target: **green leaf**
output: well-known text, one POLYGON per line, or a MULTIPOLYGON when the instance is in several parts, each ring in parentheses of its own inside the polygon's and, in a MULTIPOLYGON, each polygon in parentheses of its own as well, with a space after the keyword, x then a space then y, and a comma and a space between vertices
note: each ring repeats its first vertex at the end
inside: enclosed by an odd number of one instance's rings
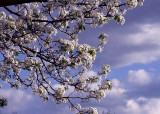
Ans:
POLYGON ((112 90, 112 84, 110 84, 109 86, 108 84, 108 89, 112 90))
POLYGON ((96 51, 94 50, 89 50, 88 53, 93 56, 96 55, 96 51))
POLYGON ((75 63, 72 63, 70 65, 73 69, 75 65, 75 63))
POLYGON ((83 53, 80 51, 75 51, 80 55, 83 53))
POLYGON ((83 22, 81 18, 80 22, 82 23, 83 22))
POLYGON ((46 97, 47 102, 49 99, 49 97, 46 97))
POLYGON ((19 52, 16 52, 15 55, 18 56, 19 56, 19 52))
POLYGON ((118 15, 114 16, 114 18, 115 19, 117 23, 121 20, 120 19, 118 15))
POLYGON ((17 25, 17 28, 20 29, 22 27, 19 25, 17 25))
POLYGON ((67 30, 68 29, 71 27, 67 26, 67 30))
POLYGON ((102 21, 107 21, 108 23, 109 19, 107 18, 106 18, 102 21))
POLYGON ((49 99, 48 95, 47 97, 44 97, 43 102, 50 100, 49 99))
POLYGON ((79 25, 78 29, 82 30, 82 25, 79 25))
POLYGON ((66 33, 70 27, 68 25, 66 28, 66 33))
POLYGON ((81 25, 79 25, 78 29, 83 30, 85 30, 85 26, 81 25))
POLYGON ((82 26, 82 27, 85 32, 85 26, 82 26))
POLYGON ((6 37, 5 40, 8 41, 9 41, 9 37, 6 37))
POLYGON ((62 52, 63 51, 67 51, 66 47, 62 46, 61 47, 62 52))
POLYGON ((32 20, 30 18, 29 22, 32 23, 32 20))
POLYGON ((78 64, 80 61, 80 59, 78 59, 77 62, 78 64))
POLYGON ((11 88, 15 88, 18 89, 18 85, 17 84, 13 84, 12 86, 11 84, 11 88))
POLYGON ((68 53, 73 54, 74 52, 72 50, 68 53))
POLYGON ((17 84, 15 84, 15 88, 18 89, 19 88, 17 84))
POLYGON ((104 37, 102 33, 98 38, 101 39, 104 37))
POLYGON ((29 68, 26 70, 31 71, 31 69, 29 68))

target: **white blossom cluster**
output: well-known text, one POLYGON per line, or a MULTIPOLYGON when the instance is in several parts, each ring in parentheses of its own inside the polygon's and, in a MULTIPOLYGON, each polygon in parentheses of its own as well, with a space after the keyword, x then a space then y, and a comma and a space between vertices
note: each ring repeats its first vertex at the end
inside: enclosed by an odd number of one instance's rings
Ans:
POLYGON ((41 87, 35 86, 35 88, 33 90, 34 93, 37 94, 42 97, 46 95, 47 93, 46 89, 44 87, 40 86, 41 87))
POLYGON ((112 88, 112 85, 108 79, 106 79, 110 69, 109 65, 103 65, 100 71, 95 75, 91 75, 85 76, 85 73, 91 69, 96 58, 96 54, 102 51, 107 42, 108 34, 103 33, 98 36, 99 43, 98 46, 91 46, 87 44, 80 44, 78 40, 79 33, 85 31, 89 27, 101 27, 113 19, 122 25, 126 22, 124 16, 128 9, 132 9, 139 5, 143 5, 143 0, 128 0, 124 1, 120 0, 48 0, 48 2, 40 3, 36 2, 32 3, 16 5, 11 8, 7 6, 2 8, 5 10, 0 12, 0 59, 0 78, 11 85, 11 87, 16 88, 23 86, 32 88, 33 92, 41 97, 45 100, 48 100, 50 96, 57 104, 69 102, 72 108, 77 110, 80 114, 84 113, 95 114, 99 112, 94 108, 77 108, 71 101, 75 99, 79 99, 83 102, 89 102, 90 99, 95 99, 99 101, 106 96, 106 91, 112 88), (62 87, 54 87, 52 86, 59 83, 62 87), (92 88, 94 84, 98 84, 96 88, 92 88), (72 86, 72 90, 68 89, 72 86))
POLYGON ((89 108, 81 108, 79 112, 76 114, 98 114, 98 112, 96 108, 91 107, 89 108))
POLYGON ((141 5, 139 6, 143 5, 144 0, 127 0, 126 2, 126 6, 130 9, 132 9, 136 7, 137 5, 141 5))
POLYGON ((63 102, 66 103, 67 101, 67 99, 62 97, 65 97, 66 90, 64 89, 66 88, 60 87, 57 88, 55 88, 55 94, 54 99, 56 99, 56 104, 59 104, 63 102))
POLYGON ((71 55, 74 57, 67 57, 62 55, 58 57, 58 61, 55 62, 57 62, 64 66, 70 65, 71 67, 76 68, 80 65, 83 65, 85 68, 85 66, 92 67, 92 65, 96 57, 96 51, 97 49, 88 45, 89 44, 78 44, 78 42, 74 40, 68 40, 60 38, 59 37, 58 43, 59 41, 59 46, 58 46, 63 53, 65 53, 69 55, 71 55), (73 56, 73 52, 74 54, 76 56, 73 56))

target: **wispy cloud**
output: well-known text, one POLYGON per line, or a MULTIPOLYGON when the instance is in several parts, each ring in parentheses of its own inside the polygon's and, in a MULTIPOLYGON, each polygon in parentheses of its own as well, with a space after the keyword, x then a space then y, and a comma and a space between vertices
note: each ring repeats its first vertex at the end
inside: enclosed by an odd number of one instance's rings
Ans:
MULTIPOLYGON (((160 79, 158 75, 155 79, 151 78, 151 72, 147 71, 143 69, 139 69, 137 70, 130 70, 128 71, 128 75, 124 80, 123 82, 118 79, 115 78, 111 80, 111 81, 113 85, 113 88, 110 92, 108 89, 106 98, 104 98, 99 102, 93 101, 89 103, 85 104, 83 104, 83 106, 88 107, 90 106, 98 108, 98 109, 100 113, 104 112, 106 113, 110 110, 111 110, 111 114, 115 112, 117 114, 129 114, 127 113, 134 114, 159 114, 160 112, 159 106, 160 104, 160 99, 159 94, 160 94, 157 90, 160 86, 159 81, 160 79), (129 83, 134 87, 128 87, 128 83, 129 83), (142 79, 144 79, 147 83, 143 83, 142 79), (137 82, 134 81, 137 77, 137 82), (129 78, 131 78, 130 82, 129 78), (140 84, 144 84, 143 86, 140 84)), ((42 99, 41 99, 37 96, 29 92, 28 93, 24 90, 13 90, 10 89, 6 90, 0 90, 0 96, 5 96, 7 97, 9 101, 9 105, 5 108, 4 109, 0 109, 0 113, 1 112, 5 114, 10 114, 13 112, 18 112, 18 114, 52 114, 50 113, 59 114, 63 114, 70 113, 68 114, 76 113, 71 111, 70 111, 68 107, 69 104, 65 103, 67 104, 56 105, 54 101, 50 100, 48 102, 42 103, 42 99)), ((96 73, 93 71, 91 71, 86 74, 89 75, 93 75, 96 73)))
POLYGON ((138 69, 140 70, 135 71, 137 70, 130 70, 128 73, 128 82, 136 86, 138 85, 143 86, 149 84, 151 80, 151 78, 150 74, 143 69, 138 69))
POLYGON ((154 61, 160 60, 160 46, 159 42, 160 42, 159 34, 160 28, 159 29, 160 23, 155 23, 157 24, 142 24, 130 26, 129 27, 127 26, 121 30, 122 29, 117 29, 112 36, 114 38, 110 39, 110 40, 104 51, 99 57, 99 54, 96 62, 97 64, 101 64, 105 63, 109 64, 113 67, 119 67, 128 66, 133 64, 140 63, 145 64, 150 63, 154 61), (133 32, 131 31, 126 31, 130 28, 134 28, 134 30, 138 30, 133 32), (125 31, 127 32, 124 34, 119 33, 122 32, 125 31))
POLYGON ((33 99, 32 95, 28 94, 28 93, 22 90, 5 89, 4 89, 1 89, 0 92, 0 96, 2 97, 6 97, 8 101, 8 105, 4 108, 1 108, 0 111, 1 112, 5 114, 11 114, 11 113, 23 110, 29 106, 26 106, 30 104, 29 103, 33 100, 32 97, 33 99))

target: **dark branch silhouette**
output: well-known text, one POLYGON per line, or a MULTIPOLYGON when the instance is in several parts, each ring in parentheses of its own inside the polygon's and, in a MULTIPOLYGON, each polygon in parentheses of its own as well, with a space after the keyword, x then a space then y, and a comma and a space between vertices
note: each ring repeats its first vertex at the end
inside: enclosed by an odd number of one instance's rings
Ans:
POLYGON ((0 7, 8 6, 13 5, 21 4, 25 3, 38 2, 47 2, 49 0, 0 0, 0 7))

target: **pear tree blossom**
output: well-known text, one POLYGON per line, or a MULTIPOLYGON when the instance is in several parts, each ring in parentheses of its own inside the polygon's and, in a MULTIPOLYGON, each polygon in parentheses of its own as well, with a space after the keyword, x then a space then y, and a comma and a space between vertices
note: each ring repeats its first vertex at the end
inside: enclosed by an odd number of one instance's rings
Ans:
POLYGON ((12 88, 19 88, 22 86, 32 89, 34 94, 39 95, 45 101, 52 98, 57 104, 69 102, 70 108, 80 114, 86 113, 87 114, 98 114, 97 109, 92 107, 82 108, 83 103, 78 102, 84 102, 86 103, 94 99, 99 102, 103 98, 106 96, 106 91, 112 89, 112 84, 107 78, 108 72, 110 72, 110 66, 105 64, 95 76, 84 76, 91 69, 96 58, 96 54, 102 52, 104 47, 107 43, 108 34, 102 32, 97 38, 98 45, 94 46, 79 43, 79 33, 86 31, 86 27, 100 27, 112 20, 121 25, 125 24, 125 20, 124 16, 127 11, 139 6, 143 5, 144 0, 32 0, 24 1, 24 2, 15 0, 11 1, 7 0, 5 1, 0 1, 1 10, 0 15, 0 79, 10 84, 12 88), (97 88, 92 89, 92 84, 97 84, 97 88), (60 85, 57 87, 53 86, 56 84, 60 85), (74 104, 76 102, 79 104, 74 104))

